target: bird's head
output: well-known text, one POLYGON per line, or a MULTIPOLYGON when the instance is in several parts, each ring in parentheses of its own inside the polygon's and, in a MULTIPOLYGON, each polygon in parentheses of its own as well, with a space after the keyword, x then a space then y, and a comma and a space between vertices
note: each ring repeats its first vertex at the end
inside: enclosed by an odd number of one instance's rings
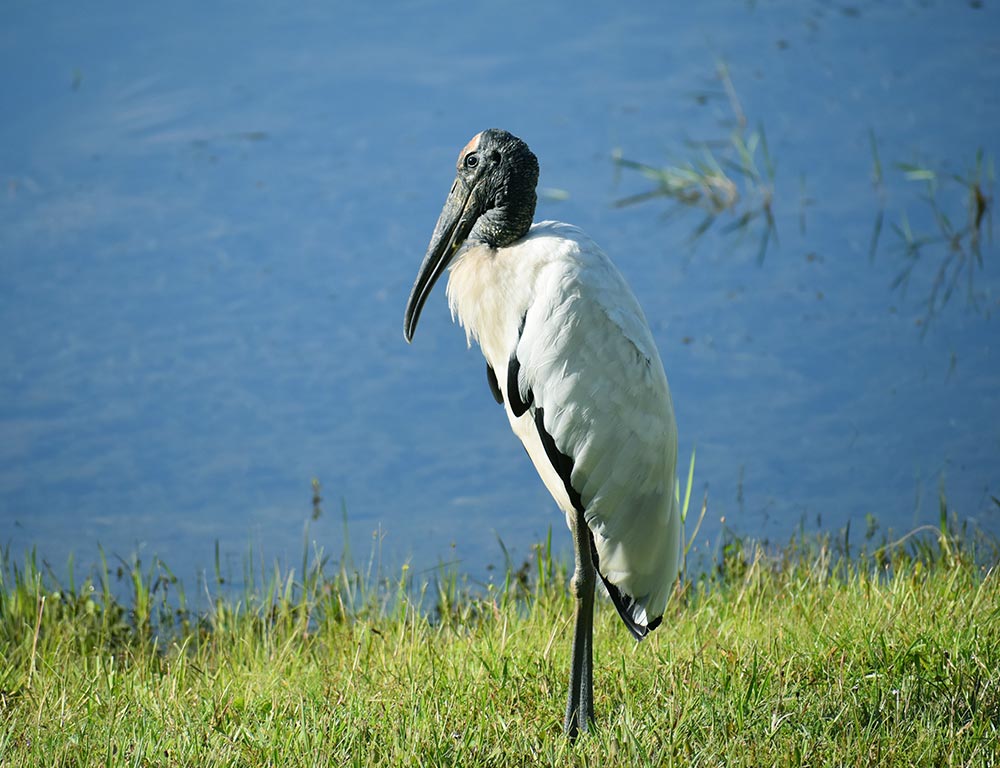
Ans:
POLYGON ((524 236, 531 226, 536 202, 536 186, 539 172, 537 158, 522 140, 501 129, 488 129, 474 136, 458 155, 456 177, 439 218, 410 295, 405 312, 404 335, 408 342, 412 340, 421 310, 436 282, 464 243, 482 243, 494 248, 507 246, 524 236))

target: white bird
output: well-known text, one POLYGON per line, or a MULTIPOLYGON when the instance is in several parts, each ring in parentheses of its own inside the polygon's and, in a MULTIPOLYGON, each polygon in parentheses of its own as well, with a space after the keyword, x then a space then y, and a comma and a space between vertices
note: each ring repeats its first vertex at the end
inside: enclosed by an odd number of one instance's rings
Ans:
POLYGON ((593 721, 592 638, 595 574, 599 574, 624 623, 638 640, 659 625, 678 572, 681 521, 675 492, 676 426, 668 384, 657 348, 640 306, 621 274, 597 245, 575 226, 549 221, 531 225, 536 203, 537 159, 524 142, 506 131, 491 129, 479 133, 460 151, 456 176, 407 303, 403 336, 411 342, 420 313, 437 279, 450 264, 447 294, 451 311, 486 358, 488 383, 546 486, 561 510, 573 535, 575 563, 571 586, 577 602, 569 694, 564 726, 571 739, 593 721))

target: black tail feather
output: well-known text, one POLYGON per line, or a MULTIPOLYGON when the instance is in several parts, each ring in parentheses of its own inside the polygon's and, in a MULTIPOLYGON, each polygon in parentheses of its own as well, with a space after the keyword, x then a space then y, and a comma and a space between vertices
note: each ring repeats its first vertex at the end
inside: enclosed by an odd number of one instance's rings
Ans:
POLYGON ((612 600, 623 622, 637 641, 641 640, 651 631, 657 628, 663 619, 661 615, 644 625, 636 621, 632 612, 636 602, 633 597, 624 593, 615 585, 608 580, 601 571, 599 563, 599 557, 593 535, 591 535, 591 548, 594 565, 612 600))

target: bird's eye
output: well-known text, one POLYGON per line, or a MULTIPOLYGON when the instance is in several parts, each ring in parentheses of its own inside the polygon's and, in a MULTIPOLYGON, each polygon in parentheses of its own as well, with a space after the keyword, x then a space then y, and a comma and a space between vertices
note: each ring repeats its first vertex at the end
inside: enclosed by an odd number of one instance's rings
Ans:
POLYGON ((465 159, 465 166, 470 169, 478 166, 479 160, 478 156, 473 153, 468 155, 465 159))

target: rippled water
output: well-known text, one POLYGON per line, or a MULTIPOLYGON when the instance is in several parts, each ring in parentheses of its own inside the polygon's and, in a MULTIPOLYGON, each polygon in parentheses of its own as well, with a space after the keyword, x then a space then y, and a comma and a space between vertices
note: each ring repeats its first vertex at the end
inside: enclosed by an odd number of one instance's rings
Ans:
POLYGON ((343 547, 341 512, 346 509, 357 558, 368 556, 374 530, 387 568, 409 559, 418 570, 455 558, 476 579, 501 558, 498 535, 518 558, 552 526, 564 551, 570 551, 559 516, 488 392, 481 357, 450 322, 441 288, 431 298, 412 348, 401 340, 404 301, 451 180, 456 152, 480 129, 499 125, 525 138, 541 160, 543 192, 536 217, 575 222, 605 247, 634 286, 660 344, 678 413, 682 466, 696 445, 696 497, 708 488, 709 509, 698 547, 711 553, 725 524, 743 534, 785 541, 796 527, 863 530, 868 513, 898 532, 937 519, 941 485, 955 513, 1000 530, 1000 364, 997 349, 1000 285, 988 164, 1000 148, 1000 8, 980 3, 704 3, 688 9, 617 9, 605 4, 576 4, 573 13, 521 3, 480 7, 418 2, 346 11, 321 3, 77 7, 8 3, 0 39, 0 477, 0 538, 16 553, 32 545, 57 566, 74 550, 78 563, 91 563, 98 552, 159 554, 181 575, 211 565, 215 541, 237 562, 250 542, 266 556, 298 561, 315 478, 322 482, 322 512, 307 537, 336 556, 343 547), (640 173, 614 164, 613 155, 658 166, 704 161, 706 142, 717 160, 733 159, 739 109, 746 117, 741 137, 765 136, 754 152, 761 185, 724 166, 742 190, 741 203, 691 245, 702 211, 671 209, 663 198, 621 208, 614 202, 651 188, 640 173), (930 240, 909 260, 903 234, 941 236, 940 208, 956 231, 969 224, 969 188, 978 150, 984 151, 982 188, 990 204, 980 223, 980 265, 965 234, 961 270, 947 241, 930 240), (762 220, 735 227, 740 212, 759 211, 769 189, 777 233, 761 252, 762 220), (959 275, 954 293, 929 316, 926 304, 943 264, 959 275), (734 93, 728 96, 717 72, 724 62, 734 93), (913 262, 905 292, 891 284, 913 262))

